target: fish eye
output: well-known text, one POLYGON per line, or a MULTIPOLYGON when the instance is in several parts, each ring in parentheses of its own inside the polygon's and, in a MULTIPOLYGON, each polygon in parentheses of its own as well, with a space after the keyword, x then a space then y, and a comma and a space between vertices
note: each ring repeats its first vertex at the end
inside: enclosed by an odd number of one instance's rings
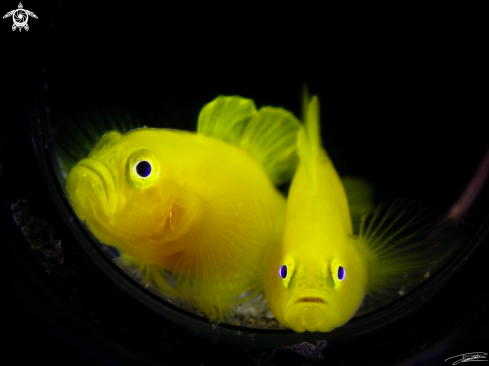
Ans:
POLYGON ((330 281, 330 285, 334 288, 338 289, 342 287, 343 284, 346 277, 346 271, 342 264, 344 264, 344 260, 337 256, 333 256, 328 266, 329 275, 330 281))
POLYGON ((283 264, 285 265, 280 266, 278 273, 280 278, 285 279, 287 278, 287 273, 288 275, 287 269, 287 265, 283 264))
POLYGON ((134 165, 134 170, 138 176, 142 178, 146 178, 150 176, 152 171, 152 166, 150 162, 146 160, 142 160, 138 162, 134 165))
POLYGON ((338 267, 337 276, 340 281, 343 281, 344 280, 346 276, 346 272, 344 268, 345 267, 340 266, 338 267))
POLYGON ((281 283, 285 288, 289 288, 290 283, 294 276, 296 263, 294 258, 290 256, 281 259, 279 263, 283 263, 279 266, 278 271, 278 275, 281 280, 281 283))
POLYGON ((152 186, 154 182, 158 179, 159 173, 159 165, 158 160, 152 151, 146 149, 142 149, 136 151, 128 157, 125 162, 126 176, 130 185, 138 189, 144 189, 152 186))

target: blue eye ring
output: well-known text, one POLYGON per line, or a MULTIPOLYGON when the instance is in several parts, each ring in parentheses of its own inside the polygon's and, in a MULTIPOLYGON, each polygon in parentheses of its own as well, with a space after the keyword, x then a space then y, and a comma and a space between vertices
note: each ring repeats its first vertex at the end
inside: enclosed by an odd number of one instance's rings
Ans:
POLYGON ((287 277, 288 272, 287 269, 287 265, 285 264, 279 267, 278 273, 279 277, 285 280, 287 277))
POLYGON ((150 162, 146 160, 139 160, 134 166, 134 170, 135 172, 139 177, 144 179, 149 177, 151 175, 152 171, 152 166, 150 162))
POLYGON ((346 276, 346 272, 344 268, 345 267, 339 266, 338 269, 337 274, 337 278, 341 281, 343 281, 344 280, 346 276))

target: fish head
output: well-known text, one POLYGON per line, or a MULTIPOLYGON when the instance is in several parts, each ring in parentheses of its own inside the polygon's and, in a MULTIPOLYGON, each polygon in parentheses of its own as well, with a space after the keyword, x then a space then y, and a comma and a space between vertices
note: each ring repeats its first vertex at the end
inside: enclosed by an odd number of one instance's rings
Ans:
POLYGON ((297 250, 287 251, 282 247, 278 248, 271 256, 267 270, 265 286, 266 297, 271 310, 279 322, 297 332, 312 331, 328 332, 346 323, 356 312, 364 297, 366 288, 366 268, 365 263, 354 246, 349 246, 332 250, 319 250, 314 245, 308 250, 303 247, 297 250))
POLYGON ((126 245, 136 246, 144 242, 144 250, 158 250, 162 254, 171 254, 171 248, 163 245, 184 235, 192 226, 201 213, 200 200, 182 185, 173 179, 170 167, 165 166, 164 162, 171 158, 154 136, 155 130, 146 128, 132 131, 124 135, 117 131, 107 132, 94 147, 88 157, 78 162, 68 175, 66 182, 66 187, 70 200, 77 215, 85 222, 98 239, 106 244, 115 246, 125 252, 134 254, 135 249, 120 247, 126 245))

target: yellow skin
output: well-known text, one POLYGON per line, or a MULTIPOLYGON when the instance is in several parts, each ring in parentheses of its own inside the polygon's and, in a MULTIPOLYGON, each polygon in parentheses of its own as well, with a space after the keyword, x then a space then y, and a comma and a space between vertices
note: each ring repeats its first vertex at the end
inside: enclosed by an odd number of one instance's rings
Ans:
POLYGON ((301 132, 298 143, 298 150, 301 162, 292 182, 288 195, 285 225, 281 246, 274 249, 268 257, 266 269, 265 292, 268 303, 273 314, 281 324, 297 332, 312 331, 328 332, 346 323, 356 312, 365 295, 367 283, 367 271, 366 256, 353 233, 347 198, 339 177, 331 161, 322 147, 319 136, 319 103, 317 97, 313 97, 306 107, 305 120, 305 130, 301 132), (287 265, 287 275, 285 279, 278 275, 282 265, 287 265), (341 281, 338 276, 339 265, 345 269, 345 277, 341 281))
POLYGON ((113 131, 105 134, 86 159, 81 160, 70 172, 67 178, 66 187, 75 211, 101 243, 116 247, 145 265, 157 265, 185 278, 179 290, 183 299, 194 297, 199 307, 212 319, 220 319, 228 310, 230 300, 241 292, 257 273, 263 246, 278 242, 283 228, 286 204, 284 198, 275 188, 261 166, 244 150, 211 137, 187 132, 161 129, 143 128, 123 134, 113 131), (135 168, 140 161, 148 161, 152 166, 151 174, 145 178, 139 176, 135 168), (195 295, 190 295, 190 285, 195 295))

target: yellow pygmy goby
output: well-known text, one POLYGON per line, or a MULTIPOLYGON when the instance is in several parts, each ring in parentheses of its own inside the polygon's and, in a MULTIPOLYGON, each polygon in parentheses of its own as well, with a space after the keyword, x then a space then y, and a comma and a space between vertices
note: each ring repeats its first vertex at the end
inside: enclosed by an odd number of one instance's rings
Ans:
POLYGON ((300 123, 290 112, 280 108, 264 107, 257 111, 252 100, 239 97, 220 96, 204 106, 199 115, 197 133, 155 128, 139 128, 124 134, 117 131, 106 132, 88 156, 77 163, 67 176, 66 188, 75 212, 100 242, 120 249, 125 257, 141 266, 153 282, 165 291, 172 291, 161 275, 164 270, 171 271, 177 278, 175 289, 178 297, 191 302, 210 319, 220 321, 228 316, 234 299, 248 286, 257 273, 263 248, 268 245, 278 245, 283 230, 286 204, 285 199, 274 186, 291 178, 297 165, 295 146, 300 123))
POLYGON ((398 200, 388 204, 383 204, 363 215, 358 236, 354 235, 347 196, 345 190, 332 162, 322 147, 320 135, 319 101, 316 95, 310 98, 305 94, 303 108, 304 128, 298 133, 297 148, 300 162, 289 189, 285 225, 281 245, 265 251, 262 269, 266 298, 273 314, 281 324, 297 332, 312 331, 328 332, 343 325, 353 317, 366 295, 376 299, 383 304, 399 296, 400 282, 407 273, 414 278, 433 268, 450 253, 450 248, 439 246, 440 236, 429 235, 433 227, 434 218, 417 204, 398 200))
POLYGON ((301 162, 293 179, 289 192, 285 227, 282 240, 282 245, 275 249, 267 267, 265 291, 268 303, 274 315, 280 323, 298 332, 309 331, 329 331, 347 322, 353 315, 364 297, 366 289, 366 264, 359 249, 352 240, 353 233, 347 198, 341 181, 331 161, 322 147, 319 132, 319 101, 315 95, 311 100, 306 102, 304 118, 305 126, 299 135, 297 145, 301 162))

